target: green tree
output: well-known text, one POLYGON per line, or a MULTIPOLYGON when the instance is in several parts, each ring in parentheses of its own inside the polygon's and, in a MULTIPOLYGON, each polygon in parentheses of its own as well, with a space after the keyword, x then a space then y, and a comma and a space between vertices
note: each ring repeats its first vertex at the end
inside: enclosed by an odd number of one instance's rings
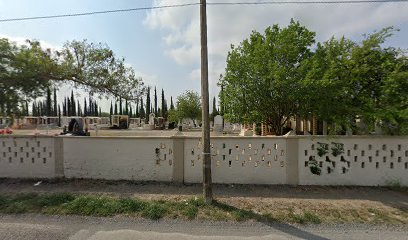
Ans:
POLYGON ((290 117, 298 113, 303 91, 301 81, 306 75, 305 61, 312 55, 311 48, 315 41, 315 33, 310 31, 299 23, 292 20, 286 28, 280 28, 277 24, 267 28, 263 34, 253 31, 249 38, 244 40, 238 47, 232 46, 227 58, 227 65, 225 74, 220 80, 219 84, 223 89, 221 96, 225 110, 224 115, 230 122, 249 123, 258 123, 263 122, 271 126, 272 130, 278 135, 282 134, 282 129, 290 117))
POLYGON ((140 118, 142 118, 142 119, 146 117, 146 111, 145 113, 143 98, 141 98, 140 101, 140 106, 139 104, 140 108, 139 113, 140 114, 140 118))
POLYGON ((322 44, 318 44, 314 55, 309 62, 309 70, 303 83, 307 93, 302 104, 304 113, 310 112, 322 120, 354 128, 354 122, 356 118, 363 119, 369 130, 373 130, 375 122, 382 122, 385 129, 392 134, 403 134, 408 118, 406 111, 407 107, 406 78, 408 71, 407 57, 403 51, 390 47, 383 48, 384 41, 393 34, 394 29, 390 27, 366 36, 361 43, 356 43, 344 38, 338 40, 333 38, 322 44))
POLYGON ((214 121, 214 117, 218 115, 219 115, 219 113, 216 107, 216 98, 214 95, 213 102, 213 106, 211 116, 211 121, 214 121))
POLYGON ((142 79, 137 77, 133 69, 125 66, 123 58, 118 58, 109 47, 103 44, 88 43, 87 41, 77 41, 67 42, 64 46, 62 50, 56 51, 42 48, 38 41, 31 41, 27 40, 26 44, 21 45, 11 42, 8 39, 0 38, 0 106, 4 111, 9 106, 7 112, 15 111, 19 107, 21 102, 39 97, 44 96, 47 88, 53 84, 66 83, 71 83, 76 87, 80 87, 91 93, 97 93, 101 95, 112 96, 116 96, 131 100, 136 99, 144 90, 142 79))
POLYGON ((194 122, 197 120, 201 119, 201 99, 198 93, 193 91, 187 91, 181 95, 177 97, 177 109, 176 109, 169 111, 169 117, 170 121, 175 122, 177 122, 185 118, 189 118, 193 120, 194 122))
POLYGON ((54 115, 52 113, 52 107, 51 92, 50 87, 47 88, 46 104, 46 116, 50 117, 50 116, 54 115))
POLYGON ((148 123, 149 119, 148 119, 151 112, 150 94, 150 87, 147 88, 146 103, 146 114, 145 112, 146 123, 148 123))
POLYGON ((53 98, 53 105, 54 103, 53 112, 53 116, 58 116, 58 109, 57 105, 58 107, 57 92, 56 87, 54 87, 53 98))
POLYGON ((353 87, 350 80, 351 77, 350 66, 351 53, 355 45, 352 41, 348 40, 343 37, 339 40, 333 38, 323 43, 318 43, 313 57, 308 60, 308 71, 306 77, 302 80, 304 92, 298 115, 304 117, 309 117, 314 116, 329 123, 338 124, 350 125, 357 113, 357 109, 352 107, 354 100, 351 91, 353 87))
POLYGON ((155 86, 154 93, 154 112, 156 117, 160 116, 158 114, 158 110, 157 97, 157 93, 156 88, 155 86))
POLYGON ((174 110, 175 108, 173 102, 172 95, 171 97, 170 110, 174 110))

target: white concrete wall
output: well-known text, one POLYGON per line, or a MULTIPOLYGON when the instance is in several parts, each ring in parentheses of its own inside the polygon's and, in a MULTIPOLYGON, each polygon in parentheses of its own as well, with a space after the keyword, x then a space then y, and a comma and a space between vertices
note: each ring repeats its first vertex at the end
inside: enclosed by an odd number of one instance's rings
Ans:
POLYGON ((170 138, 140 138, 86 137, 63 137, 64 173, 67 178, 87 178, 117 180, 160 181, 172 181, 173 156, 172 141, 170 138), (156 147, 160 151, 156 155, 156 147))
MULTIPOLYGON (((212 137, 212 175, 214 183, 261 184, 337 185, 382 186, 397 184, 408 186, 408 137, 354 136, 333 136, 329 137, 317 136, 261 137, 220 137, 212 137), (310 169, 311 157, 316 160, 321 170, 321 175, 312 174, 310 169), (333 143, 344 143, 344 152, 336 156, 332 154, 333 143), (328 152, 322 156, 318 156, 319 143, 328 144, 328 152)), ((69 178, 85 178, 119 180, 156 181, 183 181, 187 183, 202 183, 202 149, 199 138, 182 136, 172 137, 168 136, 142 137, 66 137, 0 136, 0 178, 52 178, 62 176, 69 178)))
POLYGON ((55 158, 54 137, 36 137, 32 136, 28 137, 11 137, 13 136, 4 137, 0 136, 0 178, 51 178, 55 177, 55 158))
MULTIPOLYGON (((259 137, 254 138, 250 137, 217 137, 212 139, 212 179, 214 183, 258 184, 286 184, 286 161, 285 163, 286 148, 285 139, 281 138, 259 137)), ((197 183, 202 182, 202 166, 203 162, 202 149, 200 139, 196 138, 186 138, 184 148, 184 181, 188 183, 197 183)))
POLYGON ((304 185, 353 185, 366 186, 389 185, 396 183, 403 185, 408 186, 408 138, 390 137, 362 137, 355 136, 351 137, 336 137, 328 138, 318 137, 300 138, 298 151, 299 161, 299 184, 304 185), (305 166, 313 156, 321 166, 321 176, 312 174, 309 166, 305 166), (331 147, 335 146, 331 143, 344 143, 344 153, 336 157, 332 153, 331 147), (329 144, 329 152, 320 158, 317 153, 318 143, 325 143, 329 144), (330 167, 330 174, 328 169, 330 167))

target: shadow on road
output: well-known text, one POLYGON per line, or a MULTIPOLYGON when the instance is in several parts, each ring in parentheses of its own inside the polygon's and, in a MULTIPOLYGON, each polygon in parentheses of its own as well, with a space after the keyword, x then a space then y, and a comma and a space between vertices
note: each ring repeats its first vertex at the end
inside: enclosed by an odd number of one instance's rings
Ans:
POLYGON ((245 219, 250 219, 255 220, 268 226, 274 229, 295 237, 308 240, 329 240, 328 238, 322 237, 317 235, 298 228, 295 226, 283 223, 274 218, 270 215, 266 214, 260 214, 250 211, 238 208, 218 201, 214 201, 213 206, 227 212, 231 214, 239 214, 243 221, 245 219))

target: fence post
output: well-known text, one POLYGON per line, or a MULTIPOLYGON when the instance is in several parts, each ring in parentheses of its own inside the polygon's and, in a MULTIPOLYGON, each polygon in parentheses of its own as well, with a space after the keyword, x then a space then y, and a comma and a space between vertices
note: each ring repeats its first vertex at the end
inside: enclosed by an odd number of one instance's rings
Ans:
POLYGON ((181 136, 172 136, 171 138, 173 141, 173 182, 176 183, 184 183, 184 144, 185 138, 181 136))
POLYGON ((299 137, 287 136, 286 139, 286 184, 293 185, 298 185, 299 183, 299 137))
POLYGON ((64 152, 63 148, 64 144, 63 143, 63 137, 53 137, 54 141, 54 150, 55 166, 55 170, 54 177, 64 177, 64 152))

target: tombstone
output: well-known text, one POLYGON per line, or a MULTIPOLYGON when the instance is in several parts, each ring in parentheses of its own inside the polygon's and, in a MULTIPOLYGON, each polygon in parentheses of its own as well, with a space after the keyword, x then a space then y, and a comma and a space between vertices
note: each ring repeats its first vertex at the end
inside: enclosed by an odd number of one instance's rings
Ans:
POLYGON ((214 117, 214 131, 217 132, 223 132, 223 119, 221 115, 218 115, 214 117))
POLYGON ((250 125, 245 124, 241 126, 241 131, 239 135, 240 136, 253 136, 254 132, 251 127, 250 125))
POLYGON ((193 120, 189 118, 186 118, 182 120, 182 128, 185 129, 190 129, 195 127, 195 124, 193 120))
POLYGON ((232 124, 226 121, 224 121, 224 123, 223 130, 227 132, 232 132, 233 126, 232 124))
POLYGON ((284 135, 285 136, 296 136, 296 131, 292 130, 291 130, 284 135))
POLYGON ((156 119, 157 123, 155 127, 155 129, 160 130, 164 130, 165 128, 165 124, 164 119, 163 117, 159 117, 157 118, 156 119))
POLYGON ((154 125, 155 115, 154 113, 150 113, 149 116, 149 125, 154 125))

